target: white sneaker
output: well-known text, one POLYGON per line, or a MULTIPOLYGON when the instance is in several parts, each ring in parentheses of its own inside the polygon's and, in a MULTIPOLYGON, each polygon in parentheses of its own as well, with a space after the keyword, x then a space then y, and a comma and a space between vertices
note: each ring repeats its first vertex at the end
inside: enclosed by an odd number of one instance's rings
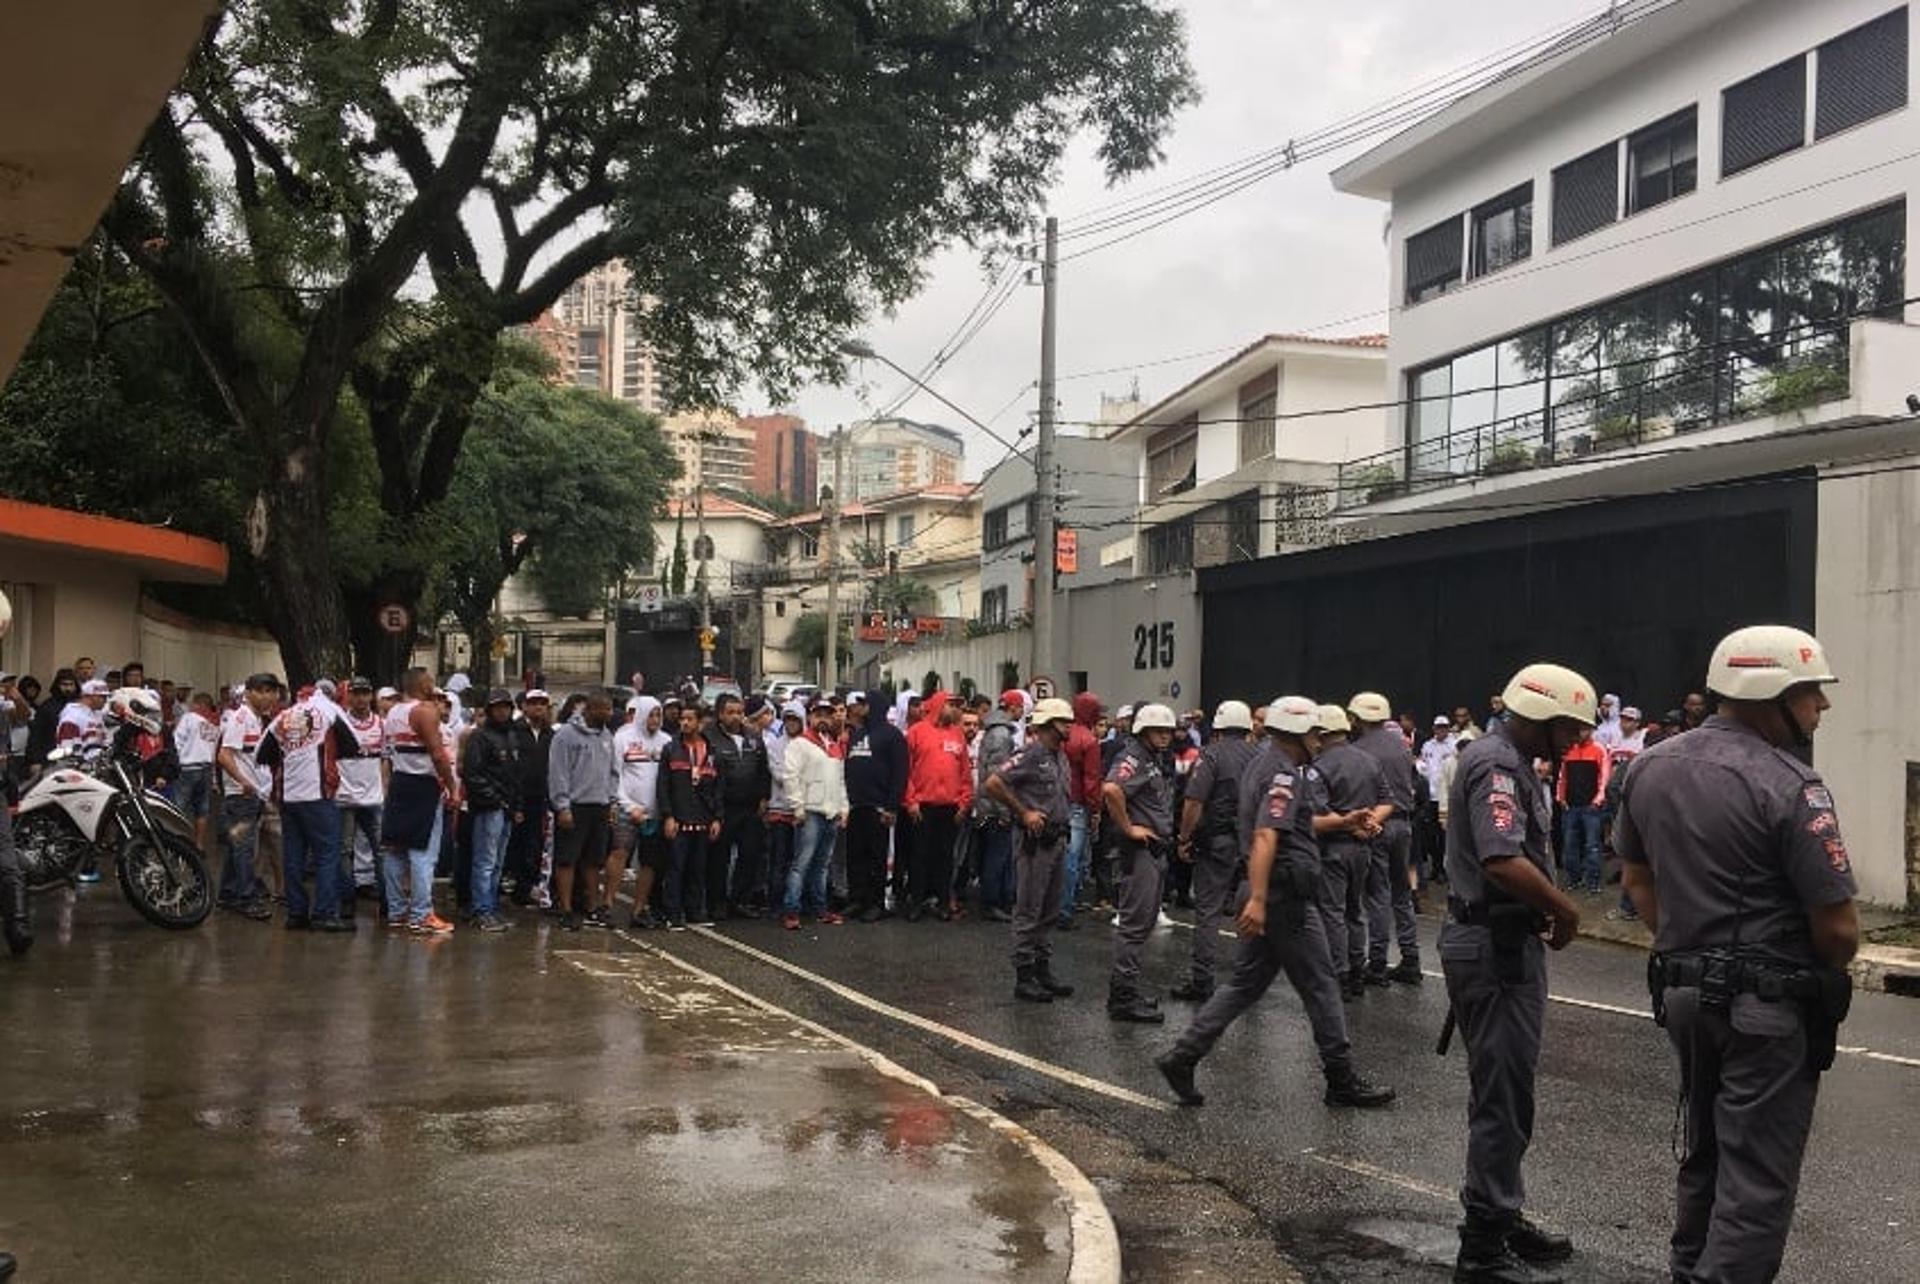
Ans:
POLYGON ((1174 925, 1175 921, 1163 909, 1159 911, 1156 926, 1162 929, 1168 928, 1174 925))

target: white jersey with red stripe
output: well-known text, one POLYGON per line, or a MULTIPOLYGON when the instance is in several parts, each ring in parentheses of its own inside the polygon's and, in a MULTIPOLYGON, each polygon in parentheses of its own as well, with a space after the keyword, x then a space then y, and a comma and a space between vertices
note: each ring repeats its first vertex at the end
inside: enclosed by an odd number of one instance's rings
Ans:
POLYGON ((270 733, 279 746, 281 757, 277 772, 280 801, 287 803, 323 801, 334 797, 338 784, 337 760, 330 734, 334 716, 322 705, 306 699, 279 713, 271 724, 270 733))
POLYGON ((375 807, 383 804, 385 791, 381 765, 387 754, 387 735, 384 721, 377 713, 369 711, 364 720, 345 710, 342 720, 358 742, 363 757, 342 759, 339 763, 340 784, 335 798, 342 806, 375 807))
POLYGON ((434 776, 437 772, 430 749, 414 729, 410 717, 420 701, 409 699, 398 702, 389 710, 384 721, 385 741, 395 774, 434 776))
MULTIPOLYGON (((237 757, 240 774, 254 782, 257 792, 263 796, 272 789, 272 777, 270 772, 256 763, 255 756, 265 727, 251 707, 243 704, 226 714, 220 748, 233 750, 237 757)), ((241 796, 243 789, 231 776, 222 772, 224 794, 231 797, 241 796)))

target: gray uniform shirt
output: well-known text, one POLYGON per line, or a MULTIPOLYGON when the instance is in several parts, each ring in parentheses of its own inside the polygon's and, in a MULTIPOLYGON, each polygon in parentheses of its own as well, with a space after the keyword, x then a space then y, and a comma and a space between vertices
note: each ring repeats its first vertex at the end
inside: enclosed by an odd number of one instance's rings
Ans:
POLYGON ((1739 943, 1795 964, 1813 962, 1807 909, 1851 900, 1857 888, 1830 794, 1817 772, 1731 719, 1713 716, 1693 732, 1671 738, 1637 756, 1626 774, 1615 830, 1615 845, 1625 860, 1650 866, 1655 874, 1660 910, 1656 950, 1677 952, 1734 945, 1737 930, 1739 943))
POLYGON ((1551 808, 1537 782, 1529 760, 1512 741, 1506 724, 1471 742, 1460 751, 1450 793, 1445 862, 1451 896, 1472 904, 1484 904, 1489 897, 1483 867, 1488 861, 1519 856, 1527 857, 1551 880, 1549 845, 1551 808))
POLYGON ((1240 782, 1251 762, 1258 756, 1259 748, 1249 737, 1242 735, 1225 735, 1203 747, 1187 781, 1186 797, 1199 800, 1202 805, 1202 823, 1209 834, 1226 834, 1237 825, 1240 782))
POLYGON ((1367 753, 1379 764, 1387 796, 1386 801, 1392 802, 1395 818, 1408 818, 1413 810, 1415 796, 1414 774, 1417 768, 1412 753, 1397 728, 1390 724, 1382 724, 1372 729, 1355 735, 1350 742, 1352 746, 1367 753))
MULTIPOLYGON (((1314 761, 1309 771, 1318 778, 1311 807, 1316 814, 1344 814, 1371 808, 1390 801, 1380 765, 1376 759, 1351 742, 1340 742, 1328 746, 1314 761)), ((1324 841, 1329 844, 1359 843, 1365 841, 1351 835, 1328 834, 1324 841)))
POLYGON ((995 773, 1024 808, 1040 811, 1048 824, 1066 826, 1070 819, 1070 770, 1064 751, 1048 751, 1036 736, 1007 757, 995 773))
MULTIPOLYGON (((1250 849, 1252 835, 1267 788, 1276 774, 1284 769, 1292 769, 1293 764, 1272 740, 1267 740, 1257 746, 1254 756, 1244 770, 1237 792, 1237 817, 1236 836, 1242 854, 1250 849)), ((1301 791, 1303 798, 1311 798, 1318 787, 1317 776, 1309 775, 1310 767, 1301 772, 1301 791)))
MULTIPOLYGON (((1321 854, 1312 829, 1313 813, 1308 801, 1304 766, 1297 766, 1276 746, 1272 746, 1256 763, 1256 769, 1245 778, 1245 791, 1252 796, 1252 830, 1269 829, 1276 831, 1275 865, 1290 859, 1303 868, 1318 869, 1321 854)), ((1270 873, 1268 884, 1268 900, 1280 898, 1285 881, 1270 873)))
POLYGON ((1177 789, 1171 773, 1162 768, 1159 758, 1137 740, 1130 740, 1113 762, 1105 780, 1119 787, 1126 799, 1128 816, 1132 823, 1151 829, 1158 838, 1169 839, 1175 834, 1174 807, 1177 789))

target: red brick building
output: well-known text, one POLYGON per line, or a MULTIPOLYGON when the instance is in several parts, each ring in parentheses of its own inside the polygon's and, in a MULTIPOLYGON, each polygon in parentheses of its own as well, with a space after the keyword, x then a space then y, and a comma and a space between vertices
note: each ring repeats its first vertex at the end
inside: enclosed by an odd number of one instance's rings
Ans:
POLYGON ((801 505, 812 505, 818 500, 820 438, 809 430, 799 417, 786 413, 742 417, 738 423, 754 433, 754 460, 751 488, 757 493, 781 496, 801 505))

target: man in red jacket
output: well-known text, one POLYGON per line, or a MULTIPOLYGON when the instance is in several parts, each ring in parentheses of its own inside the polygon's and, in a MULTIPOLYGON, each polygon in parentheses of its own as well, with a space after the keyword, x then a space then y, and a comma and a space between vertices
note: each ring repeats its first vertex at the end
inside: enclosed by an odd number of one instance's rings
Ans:
POLYGON ((1100 698, 1090 691, 1076 694, 1071 701, 1074 719, 1063 745, 1070 769, 1070 834, 1065 860, 1063 897, 1059 910, 1058 926, 1063 930, 1074 930, 1074 909, 1082 877, 1088 868, 1088 857, 1095 844, 1101 806, 1101 792, 1104 778, 1099 741, 1095 729, 1104 709, 1100 698))
POLYGON ((958 820, 972 800, 971 757, 958 709, 950 705, 947 692, 937 691, 923 701, 923 716, 910 727, 907 737, 909 772, 903 803, 913 829, 907 916, 913 922, 930 912, 943 921, 951 918, 947 897, 951 883, 951 861, 958 830, 958 820))

